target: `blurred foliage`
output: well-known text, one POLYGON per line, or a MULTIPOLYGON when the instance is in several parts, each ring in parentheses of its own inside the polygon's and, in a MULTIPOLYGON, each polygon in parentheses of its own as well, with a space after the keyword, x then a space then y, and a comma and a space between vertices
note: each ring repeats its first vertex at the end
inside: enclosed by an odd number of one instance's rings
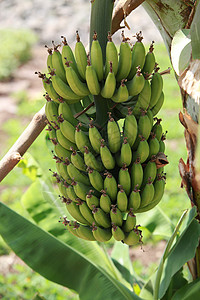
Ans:
POLYGON ((4 80, 12 76, 13 72, 22 64, 28 61, 31 57, 31 48, 33 44, 37 41, 36 35, 31 31, 27 29, 16 30, 14 29, 0 29, 0 63, 1 61, 0 68, 0 80, 4 80))

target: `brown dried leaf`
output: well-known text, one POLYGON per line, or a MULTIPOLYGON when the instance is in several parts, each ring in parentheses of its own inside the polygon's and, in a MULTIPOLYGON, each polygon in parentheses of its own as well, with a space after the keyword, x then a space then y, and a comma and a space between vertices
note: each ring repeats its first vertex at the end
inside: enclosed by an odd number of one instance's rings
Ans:
POLYGON ((181 123, 190 134, 192 136, 192 140, 195 142, 197 138, 198 132, 198 125, 191 117, 187 112, 186 110, 184 113, 184 115, 181 111, 179 114, 179 119, 181 123))

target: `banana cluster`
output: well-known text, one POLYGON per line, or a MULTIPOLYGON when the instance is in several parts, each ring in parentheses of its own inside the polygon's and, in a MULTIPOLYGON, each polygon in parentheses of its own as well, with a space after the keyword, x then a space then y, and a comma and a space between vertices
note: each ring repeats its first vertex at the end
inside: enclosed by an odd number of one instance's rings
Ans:
POLYGON ((48 130, 49 138, 54 145, 53 157, 56 161, 57 172, 53 172, 53 176, 56 177, 62 200, 65 204, 68 211, 75 221, 70 221, 65 218, 63 222, 72 234, 86 240, 105 242, 110 240, 112 236, 116 240, 133 246, 141 241, 142 235, 136 220, 136 214, 150 210, 159 203, 164 193, 165 181, 164 165, 168 163, 165 153, 165 146, 164 141, 166 136, 162 129, 161 120, 155 117, 162 105, 164 100, 162 77, 157 66, 153 52, 153 42, 147 54, 142 43, 141 33, 137 34, 137 41, 132 49, 122 33, 123 38, 118 55, 116 47, 109 34, 106 50, 106 61, 103 65, 102 51, 95 32, 89 58, 77 32, 77 42, 75 48, 75 57, 64 37, 63 42, 62 54, 58 51, 58 47, 54 45, 55 50, 48 48, 49 55, 47 61, 50 76, 37 72, 42 79, 44 87, 47 93, 43 96, 47 99, 45 110, 49 125, 48 130), (102 95, 102 101, 108 101, 110 109, 107 122, 103 128, 97 127, 95 122, 96 112, 93 96, 102 95))

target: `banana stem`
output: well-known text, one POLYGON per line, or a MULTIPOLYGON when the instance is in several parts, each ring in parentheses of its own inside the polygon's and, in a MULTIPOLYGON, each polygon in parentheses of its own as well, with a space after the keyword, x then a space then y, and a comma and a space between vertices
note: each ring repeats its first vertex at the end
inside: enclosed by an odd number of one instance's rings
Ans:
POLYGON ((108 101, 108 99, 105 99, 100 95, 96 96, 94 96, 94 100, 96 108, 96 118, 95 123, 98 128, 101 129, 104 127, 108 120, 108 112, 110 111, 108 101))

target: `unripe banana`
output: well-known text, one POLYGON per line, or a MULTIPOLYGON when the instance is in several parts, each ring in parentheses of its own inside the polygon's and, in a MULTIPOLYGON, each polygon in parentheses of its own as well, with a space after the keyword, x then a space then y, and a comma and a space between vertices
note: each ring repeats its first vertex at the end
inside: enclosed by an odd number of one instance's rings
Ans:
POLYGON ((150 105, 150 109, 152 109, 156 104, 161 95, 163 87, 163 81, 162 77, 160 73, 158 73, 159 68, 156 65, 155 70, 155 71, 152 77, 151 82, 151 94, 150 105))
POLYGON ((105 228, 107 228, 111 227, 111 224, 109 216, 100 208, 94 207, 92 211, 92 212, 94 216, 95 221, 101 226, 105 228))
MULTIPOLYGON (((88 206, 87 203, 82 201, 79 206, 80 211, 84 218, 92 225, 94 223, 96 223, 92 212, 88 206)), ((97 223, 96 225, 98 225, 97 223)))
POLYGON ((111 208, 111 200, 109 196, 107 194, 106 190, 101 190, 102 194, 100 198, 100 207, 105 213, 109 213, 111 208))
POLYGON ((90 190, 87 195, 86 198, 86 202, 89 208, 92 210, 95 208, 93 207, 99 207, 100 203, 99 199, 94 195, 92 194, 93 192, 94 191, 90 190))
POLYGON ((116 225, 121 227, 123 223, 123 217, 121 211, 119 210, 120 209, 115 206, 117 205, 111 205, 112 209, 111 207, 110 214, 111 222, 115 224, 116 225))
POLYGON ((110 63, 112 60, 112 70, 115 76, 116 76, 118 69, 118 52, 116 47, 113 41, 112 42, 112 37, 110 31, 108 34, 108 41, 106 47, 106 56, 105 71, 104 78, 106 78, 110 70, 110 63))
POLYGON ((142 90, 144 86, 145 82, 145 79, 142 73, 141 74, 141 70, 140 66, 137 67, 137 71, 136 73, 132 79, 133 80, 128 81, 126 84, 129 94, 129 96, 135 96, 139 94, 142 90))
POLYGON ((127 217, 123 224, 123 227, 122 228, 124 232, 129 232, 135 228, 136 224, 136 216, 134 214, 132 209, 131 208, 127 215, 127 217))
POLYGON ((72 181, 71 185, 73 186, 74 190, 75 194, 76 192, 77 197, 84 201, 86 201, 86 196, 89 191, 91 188, 91 187, 80 182, 74 181, 72 181))
POLYGON ((122 79, 119 88, 117 88, 114 94, 111 98, 113 102, 118 103, 125 102, 127 101, 129 96, 129 92, 127 87, 125 83, 126 79, 122 79))
POLYGON ((94 67, 91 64, 89 58, 88 58, 87 62, 86 71, 85 75, 87 84, 89 90, 92 95, 97 95, 100 93, 101 87, 100 89, 100 84, 98 80, 97 74, 94 67))
POLYGON ((150 176, 152 182, 154 182, 155 179, 157 174, 157 169, 155 161, 155 157, 153 155, 151 159, 152 160, 149 160, 144 169, 143 173, 144 175, 143 174, 143 178, 142 189, 147 183, 150 176))
POLYGON ((152 110, 148 109, 146 113, 149 118, 151 125, 151 129, 153 126, 153 115, 152 110))
POLYGON ((125 164, 127 165, 125 166, 129 166, 131 164, 132 158, 132 151, 130 146, 128 142, 127 141, 127 137, 124 137, 124 140, 121 147, 120 154, 116 155, 116 160, 119 167, 122 167, 124 163, 125 164))
POLYGON ((138 132, 137 126, 137 122, 135 117, 131 108, 128 108, 128 116, 127 114, 125 120, 124 124, 123 133, 124 137, 126 137, 128 142, 130 145, 132 147, 134 143, 137 136, 137 130, 138 132))
POLYGON ((69 122, 66 120, 60 115, 57 119, 58 120, 60 129, 62 133, 66 138, 67 139, 73 143, 74 144, 76 143, 75 138, 75 129, 73 125, 69 122))
POLYGON ((166 136, 167 130, 165 134, 163 132, 161 139, 159 143, 159 151, 157 152, 163 152, 164 154, 165 150, 165 145, 164 140, 166 140, 166 136))
POLYGON ((67 226, 68 231, 75 236, 79 238, 80 237, 77 232, 78 227, 79 229, 80 224, 79 224, 75 221, 67 221, 65 217, 64 219, 66 220, 62 223, 66 226, 67 226))
POLYGON ((131 172, 131 188, 132 190, 137 186, 139 189, 141 185, 143 180, 143 170, 140 160, 139 156, 133 164, 132 163, 131 172))
POLYGON ((153 46, 154 42, 153 40, 150 46, 149 51, 146 55, 145 60, 145 62, 142 70, 143 74, 147 75, 151 74, 154 69, 155 65, 155 57, 153 52, 154 48, 153 46))
POLYGON ((72 200, 72 201, 77 202, 77 196, 72 185, 68 185, 66 188, 67 199, 68 198, 72 200))
POLYGON ((91 46, 91 52, 90 50, 91 59, 91 63, 93 66, 97 74, 98 80, 101 81, 103 80, 104 70, 103 58, 102 51, 100 44, 97 38, 97 34, 98 33, 94 32, 93 39, 91 46))
POLYGON ((141 31, 138 33, 136 33, 137 42, 134 45, 132 49, 132 63, 130 72, 128 76, 128 80, 130 80, 133 78, 137 71, 137 67, 140 66, 141 70, 143 68, 145 61, 145 48, 142 42, 142 38, 143 39, 141 31))
POLYGON ((100 153, 100 149, 102 137, 100 133, 96 127, 92 123, 92 122, 91 120, 89 127, 89 139, 93 149, 94 149, 95 152, 99 154, 100 153))
POLYGON ((100 192, 103 188, 104 185, 102 176, 101 175, 99 172, 93 169, 88 167, 87 170, 88 170, 88 174, 91 185, 98 191, 100 192))
POLYGON ((121 137, 119 127, 118 125, 111 116, 111 113, 109 113, 109 119, 107 125, 108 143, 109 148, 112 153, 116 153, 120 149, 121 145, 121 137))
POLYGON ((141 200, 140 191, 138 187, 138 186, 137 184, 130 194, 129 198, 128 207, 129 211, 131 209, 135 212, 139 208, 141 204, 141 200))
POLYGON ((47 48, 48 55, 47 60, 47 71, 50 67, 52 69, 53 68, 52 61, 53 48, 51 48, 46 45, 45 44, 45 48, 47 48))
POLYGON ((106 242, 110 240, 112 236, 111 230, 109 229, 105 229, 104 227, 104 229, 97 226, 93 225, 93 234, 96 240, 100 242, 106 242))
POLYGON ((119 56, 118 71, 116 77, 117 81, 119 82, 123 79, 127 78, 128 75, 130 71, 132 62, 132 56, 131 49, 128 42, 128 38, 125 38, 124 33, 124 31, 122 31, 122 41, 120 45, 119 56))
POLYGON ((131 188, 131 179, 128 168, 127 169, 126 164, 124 164, 120 170, 119 173, 118 177, 118 181, 121 186, 123 186, 123 188, 127 196, 129 195, 131 188))
POLYGON ((85 75, 87 63, 87 56, 86 51, 84 46, 80 40, 80 37, 77 30, 76 33, 76 37, 77 41, 75 47, 75 55, 77 66, 77 68, 82 79, 84 80, 86 79, 85 75))
POLYGON ((105 168, 109 170, 114 168, 115 166, 115 160, 112 155, 110 151, 106 145, 105 144, 105 140, 102 139, 101 142, 100 150, 100 154, 101 160, 105 168))
POLYGON ((71 155, 71 151, 68 150, 64 148, 59 144, 56 144, 54 147, 55 152, 58 157, 64 161, 66 160, 64 159, 68 159, 70 160, 71 155))
POLYGON ((58 122, 57 123, 58 111, 58 104, 53 101, 51 101, 47 100, 45 107, 45 113, 50 124, 55 128, 59 127, 58 126, 57 124, 58 122))
POLYGON ((59 44, 60 45, 55 45, 53 40, 52 42, 54 49, 52 56, 52 63, 53 69, 55 69, 57 76, 59 76, 60 79, 64 82, 66 82, 65 71, 62 61, 62 56, 58 49, 61 45, 59 44))
POLYGON ((84 160, 80 154, 73 148, 69 149, 72 150, 71 157, 71 161, 74 166, 81 171, 86 171, 86 166, 84 160))
POLYGON ((141 203, 140 208, 142 208, 146 206, 152 202, 154 195, 155 191, 154 193, 154 187, 152 183, 150 176, 148 180, 148 181, 144 188, 141 192, 141 203))
POLYGON ((74 55, 72 50, 68 44, 66 38, 63 36, 60 37, 63 38, 62 44, 63 42, 62 55, 62 62, 65 69, 68 67, 65 65, 66 59, 70 62, 70 66, 73 68, 77 75, 78 75, 78 71, 74 55))
POLYGON ((63 135, 61 130, 59 129, 57 130, 56 131, 56 135, 57 139, 61 146, 68 150, 72 150, 69 148, 72 148, 77 149, 76 144, 73 143, 69 140, 63 135))
POLYGON ((141 240, 141 234, 139 230, 138 229, 134 229, 128 233, 127 234, 124 239, 123 242, 128 245, 131 246, 133 246, 139 244, 141 240))
POLYGON ((155 118, 153 119, 157 121, 156 122, 153 127, 152 130, 152 131, 156 136, 157 140, 160 141, 161 139, 163 130, 162 127, 161 123, 162 119, 155 118))
POLYGON ((133 109, 133 114, 137 117, 139 117, 141 113, 141 109, 146 110, 148 109, 150 101, 151 95, 151 88, 149 83, 148 80, 145 80, 144 86, 142 90, 138 96, 138 98, 136 104, 133 109))
POLYGON ((101 91, 101 96, 105 98, 112 98, 114 94, 116 87, 116 80, 115 75, 113 71, 112 65, 113 65, 111 60, 110 63, 110 68, 109 73, 108 73, 103 87, 101 91))
POLYGON ((163 152, 159 150, 160 146, 160 144, 156 137, 155 133, 152 132, 150 137, 148 141, 149 145, 149 155, 148 159, 149 159, 153 156, 151 155, 157 155, 158 153, 159 152, 163 152))
MULTIPOLYGON (((61 181, 57 183, 58 188, 60 193, 61 193, 61 195, 67 198, 69 198, 66 191, 66 187, 63 182, 64 181, 61 181)), ((66 182, 67 186, 70 186, 67 184, 66 182)))
POLYGON ((62 115, 62 117, 73 125, 75 126, 79 123, 78 122, 74 117, 71 110, 70 106, 65 102, 61 103, 60 102, 58 109, 58 115, 62 115))
POLYGON ((142 110, 141 111, 141 115, 138 121, 138 135, 142 135, 146 140, 148 139, 151 132, 152 127, 151 124, 150 120, 146 113, 146 111, 142 110))
POLYGON ((46 91, 48 95, 46 96, 45 97, 47 101, 50 101, 51 99, 58 103, 61 103, 59 102, 63 101, 59 95, 58 94, 53 87, 51 79, 46 77, 46 75, 40 72, 35 72, 35 74, 37 74, 40 79, 41 77, 43 84, 43 86, 46 91))
POLYGON ((149 146, 147 141, 144 137, 140 136, 140 140, 139 145, 137 149, 137 151, 133 152, 133 161, 135 161, 139 156, 141 164, 145 162, 149 155, 149 146))
POLYGON ((90 143, 88 135, 86 135, 86 133, 81 130, 81 128, 82 124, 80 123, 76 126, 75 135, 75 142, 79 150, 83 153, 85 152, 85 145, 91 152, 92 148, 92 147, 90 143))
POLYGON ((79 78, 77 74, 74 70, 70 65, 69 61, 66 61, 65 65, 67 66, 66 71, 66 78, 68 83, 70 87, 74 93, 81 97, 84 97, 90 94, 90 92, 86 84, 87 83, 82 82, 79 78))
POLYGON ((122 241, 125 237, 125 235, 122 229, 118 226, 114 224, 112 224, 112 234, 115 240, 118 241, 122 241))
POLYGON ((105 189, 107 193, 110 198, 111 198, 112 202, 115 202, 116 200, 118 190, 117 187, 117 182, 113 175, 112 174, 108 172, 107 172, 103 175, 106 175, 106 178, 104 180, 104 191, 105 189))
POLYGON ((100 162, 102 161, 98 161, 95 157, 89 150, 87 146, 83 147, 85 148, 84 157, 85 164, 89 167, 100 172, 104 170, 103 164, 100 162))
POLYGON ((68 174, 70 175, 71 179, 75 179, 74 180, 82 183, 89 186, 90 184, 90 182, 88 176, 86 175, 82 172, 77 169, 73 164, 68 161, 70 160, 66 160, 68 174))
POLYGON ((162 91, 161 94, 155 106, 151 109, 152 111, 153 116, 155 116, 160 110, 164 102, 164 94, 162 91))
POLYGON ((79 205, 76 205, 78 204, 74 202, 70 199, 67 199, 65 197, 63 202, 66 203, 66 207, 68 211, 73 218, 79 222, 83 224, 90 225, 88 221, 83 217, 79 209, 79 205))
POLYGON ((80 225, 77 229, 76 231, 80 238, 90 241, 96 241, 96 240, 93 234, 92 229, 90 226, 85 226, 80 224, 80 225))
POLYGON ((117 206, 121 212, 126 212, 127 210, 128 203, 128 199, 126 194, 123 188, 123 186, 119 185, 117 186, 121 189, 118 191, 117 198, 117 206))
POLYGON ((56 163, 56 167, 58 172, 62 177, 68 184, 71 184, 72 181, 67 171, 67 166, 62 162, 60 163, 56 163))

